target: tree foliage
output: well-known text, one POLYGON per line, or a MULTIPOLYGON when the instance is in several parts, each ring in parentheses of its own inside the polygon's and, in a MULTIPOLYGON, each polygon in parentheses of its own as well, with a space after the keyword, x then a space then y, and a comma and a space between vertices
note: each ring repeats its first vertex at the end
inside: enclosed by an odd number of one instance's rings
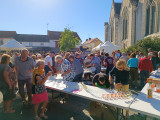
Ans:
POLYGON ((70 48, 75 48, 77 44, 78 45, 80 41, 77 37, 74 36, 74 32, 67 28, 66 29, 65 27, 64 32, 62 32, 60 37, 58 45, 60 46, 60 51, 69 51, 72 49, 70 48))
POLYGON ((133 46, 131 46, 125 49, 122 49, 122 52, 128 53, 126 52, 129 51, 136 52, 136 48, 133 46))
POLYGON ((155 37, 153 38, 149 37, 138 41, 135 45, 135 48, 144 53, 145 54, 149 53, 148 52, 148 48, 150 48, 154 51, 160 51, 160 38, 155 37))

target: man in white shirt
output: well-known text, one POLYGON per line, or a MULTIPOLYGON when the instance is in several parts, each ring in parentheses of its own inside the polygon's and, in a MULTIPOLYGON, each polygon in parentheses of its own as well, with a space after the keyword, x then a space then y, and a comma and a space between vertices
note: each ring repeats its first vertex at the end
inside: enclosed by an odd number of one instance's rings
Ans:
POLYGON ((51 51, 49 55, 46 56, 45 61, 45 66, 44 71, 45 69, 45 74, 46 74, 50 71, 54 72, 53 71, 53 67, 52 69, 53 64, 53 60, 51 59, 55 56, 55 52, 53 51, 51 51))

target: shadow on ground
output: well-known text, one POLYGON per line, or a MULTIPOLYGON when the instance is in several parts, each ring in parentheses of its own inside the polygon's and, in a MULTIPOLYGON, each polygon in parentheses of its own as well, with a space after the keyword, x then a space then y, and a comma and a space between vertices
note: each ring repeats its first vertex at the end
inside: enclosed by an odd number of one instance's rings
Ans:
MULTIPOLYGON (((48 116, 48 120, 90 120, 94 118, 91 118, 88 111, 89 111, 89 102, 91 101, 74 96, 70 96, 70 98, 63 103, 59 98, 57 100, 50 101, 48 105, 48 110, 46 113, 48 116)), ((17 96, 17 99, 13 101, 12 108, 13 108, 17 111, 13 114, 5 114, 3 111, 3 103, 0 104, 0 120, 34 120, 34 113, 33 106, 29 106, 23 107, 22 102, 19 96, 17 96)), ((51 100, 51 95, 49 92, 49 96, 50 100, 51 100)))

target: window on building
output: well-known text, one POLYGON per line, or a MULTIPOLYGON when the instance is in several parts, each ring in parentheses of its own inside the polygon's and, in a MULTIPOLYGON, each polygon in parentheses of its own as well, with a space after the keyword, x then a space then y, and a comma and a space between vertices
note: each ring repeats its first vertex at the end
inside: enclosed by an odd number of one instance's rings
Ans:
POLYGON ((114 25, 112 25, 112 43, 114 40, 114 25))
POLYGON ((42 46, 45 44, 43 42, 39 44, 42 46))
POLYGON ((32 43, 30 41, 29 46, 32 46, 32 43))
POLYGON ((152 19, 151 30, 151 34, 154 33, 155 33, 155 21, 156 11, 156 7, 154 6, 152 6, 152 19))
POLYGON ((125 38, 125 19, 123 19, 123 41, 125 38))
POLYGON ((128 37, 128 21, 126 16, 123 20, 123 40, 127 39, 128 37))
POLYGON ((146 11, 146 36, 149 35, 149 31, 150 21, 150 7, 148 7, 146 11))
POLYGON ((59 47, 58 42, 60 41, 57 41, 55 42, 56 48, 59 47))
POLYGON ((160 32, 160 5, 159 3, 159 8, 158 13, 159 11, 158 16, 158 32, 160 32))
POLYGON ((125 24, 125 39, 129 38, 128 37, 128 21, 126 17, 125 24))
POLYGON ((113 42, 113 25, 111 25, 111 42, 113 42))

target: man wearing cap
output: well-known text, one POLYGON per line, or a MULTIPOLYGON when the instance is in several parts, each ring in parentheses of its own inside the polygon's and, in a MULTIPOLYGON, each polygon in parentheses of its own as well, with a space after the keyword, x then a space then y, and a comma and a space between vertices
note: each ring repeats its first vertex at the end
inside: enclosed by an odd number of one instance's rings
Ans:
POLYGON ((53 51, 51 51, 49 55, 46 56, 45 61, 45 66, 44 71, 45 69, 45 74, 46 74, 50 71, 54 72, 53 71, 53 67, 52 69, 53 64, 53 60, 51 59, 55 56, 55 52, 53 51))

